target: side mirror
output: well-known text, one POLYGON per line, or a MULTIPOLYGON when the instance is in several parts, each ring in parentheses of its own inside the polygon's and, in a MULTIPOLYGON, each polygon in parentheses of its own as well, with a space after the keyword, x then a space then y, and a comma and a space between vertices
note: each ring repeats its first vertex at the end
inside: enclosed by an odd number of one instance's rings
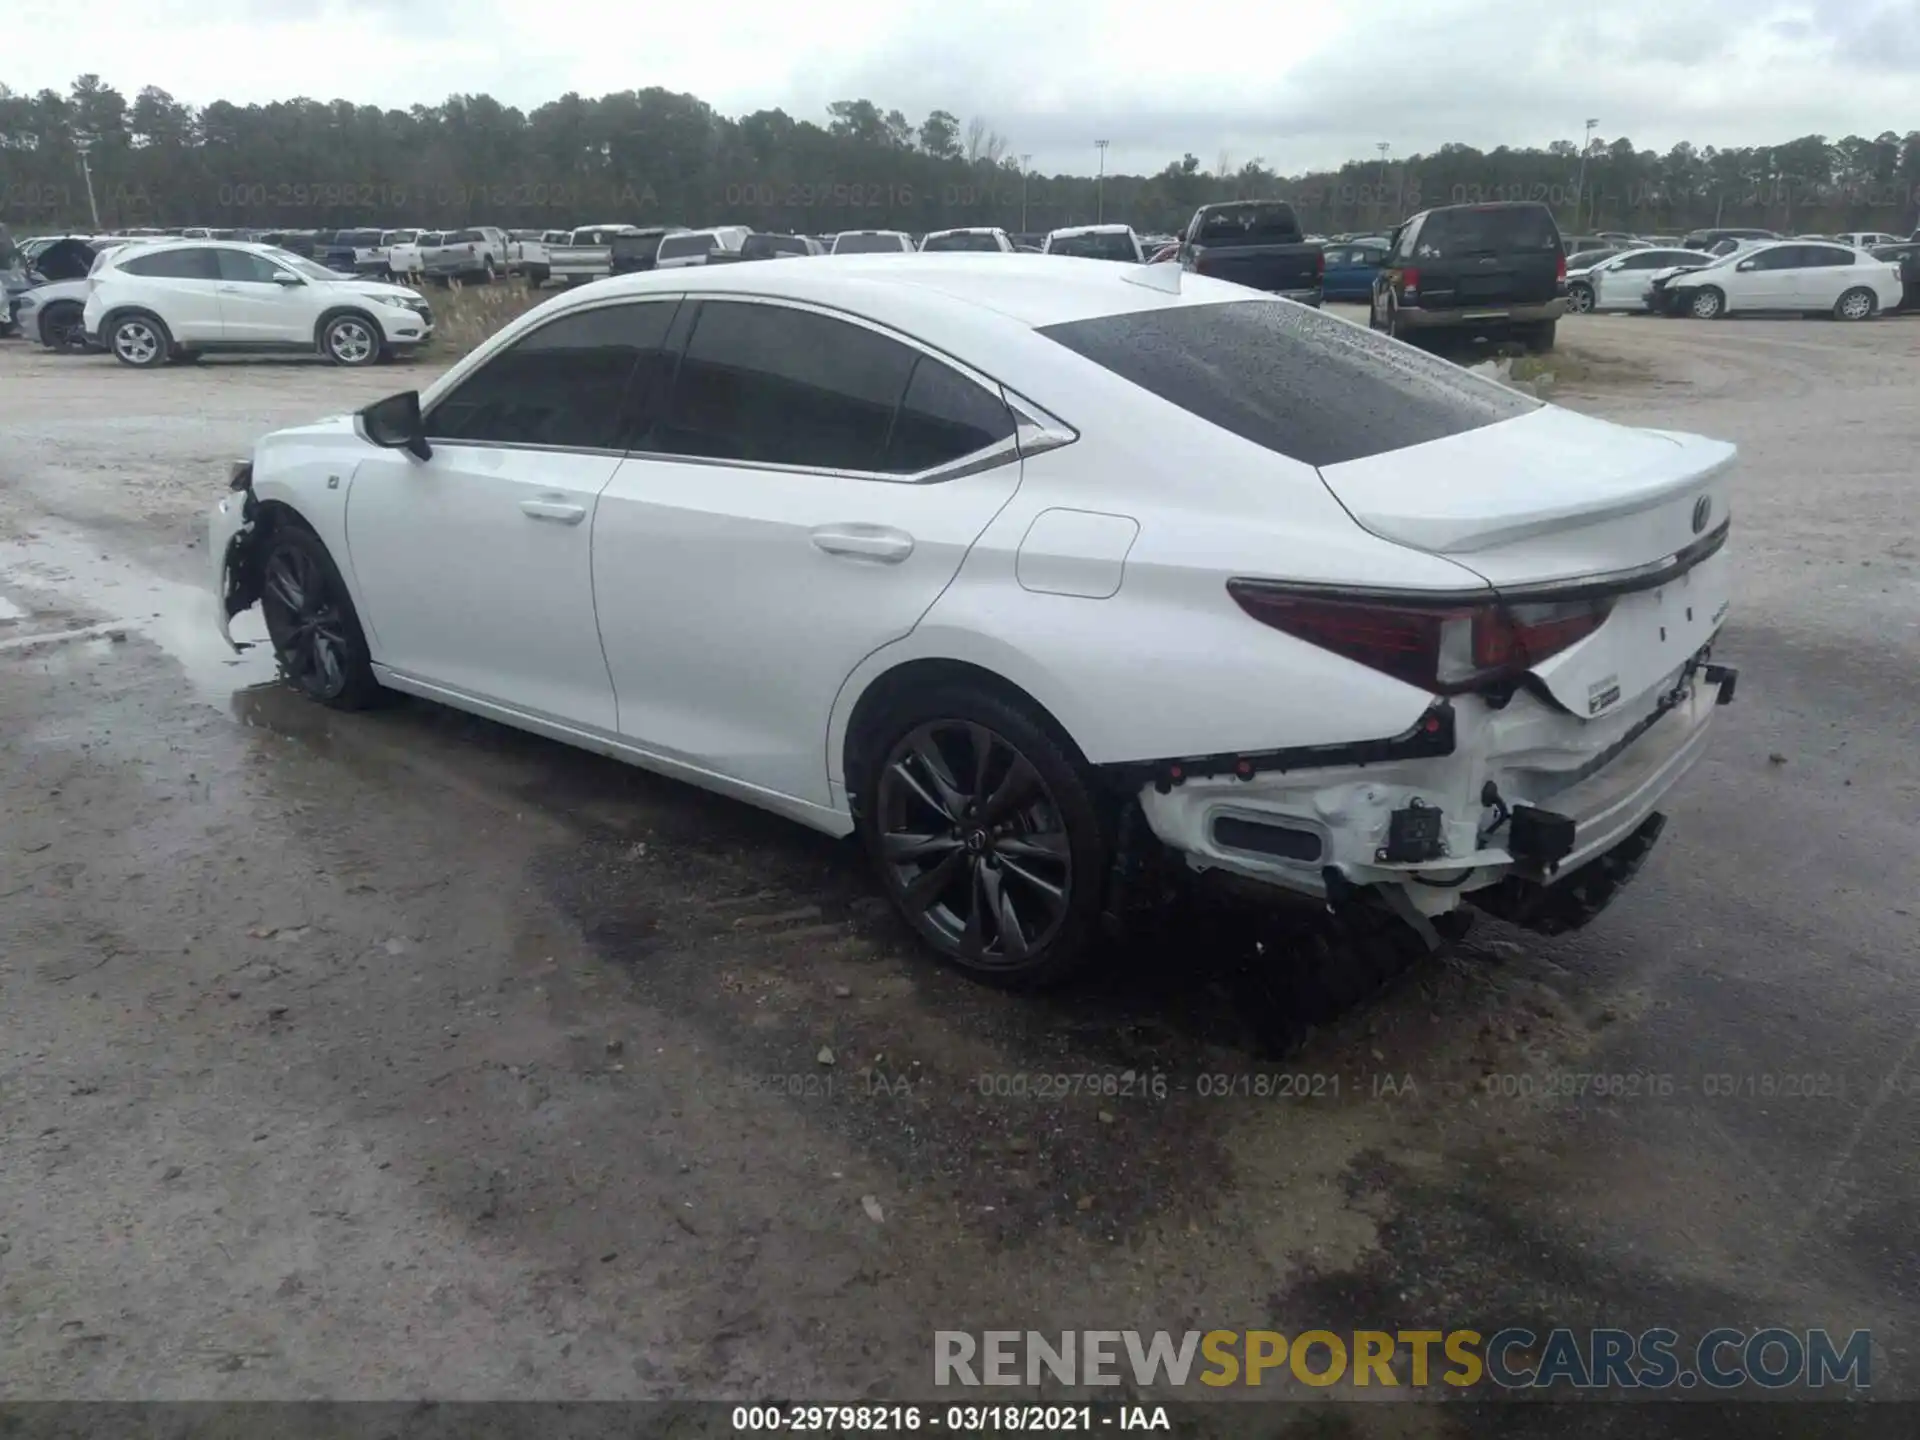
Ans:
POLYGON ((374 402, 357 412, 360 433, 370 442, 383 448, 407 450, 421 460, 431 459, 432 450, 425 436, 418 391, 408 391, 374 402))
POLYGON ((1757 266, 1757 261, 1749 259, 1738 263, 1736 267, 1736 271, 1745 272, 1754 270, 1757 266))
POLYGON ((290 272, 278 269, 274 274, 274 282, 284 287, 290 288, 305 285, 304 279, 290 272))

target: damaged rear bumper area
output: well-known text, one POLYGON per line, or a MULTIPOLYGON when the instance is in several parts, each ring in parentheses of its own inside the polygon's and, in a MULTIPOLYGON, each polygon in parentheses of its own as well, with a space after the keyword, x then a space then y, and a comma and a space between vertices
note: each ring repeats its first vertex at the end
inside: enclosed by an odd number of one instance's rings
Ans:
POLYGON ((1382 902, 1434 941, 1433 919, 1468 901, 1514 923, 1551 934, 1581 926, 1604 909, 1650 851, 1665 821, 1656 806, 1708 748, 1716 711, 1733 697, 1736 671, 1710 663, 1706 646, 1639 704, 1603 721, 1577 720, 1543 695, 1523 688, 1499 705, 1472 695, 1436 703, 1409 732, 1392 739, 1306 751, 1193 758, 1134 769, 1142 812, 1154 835, 1195 870, 1225 874, 1335 906, 1364 899, 1382 902))

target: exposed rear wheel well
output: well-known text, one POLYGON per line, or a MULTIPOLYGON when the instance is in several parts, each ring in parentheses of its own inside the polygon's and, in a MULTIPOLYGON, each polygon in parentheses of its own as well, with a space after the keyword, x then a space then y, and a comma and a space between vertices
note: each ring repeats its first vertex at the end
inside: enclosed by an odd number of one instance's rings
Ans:
POLYGON ((874 748, 883 741, 883 723, 901 697, 938 686, 959 684, 973 687, 1026 710, 1071 757, 1085 766, 1085 757, 1067 730, 1047 708, 1016 684, 986 668, 958 660, 934 658, 910 661, 889 670, 870 683, 855 705, 848 724, 843 747, 844 778, 856 816, 859 812, 856 789, 875 759, 874 748))

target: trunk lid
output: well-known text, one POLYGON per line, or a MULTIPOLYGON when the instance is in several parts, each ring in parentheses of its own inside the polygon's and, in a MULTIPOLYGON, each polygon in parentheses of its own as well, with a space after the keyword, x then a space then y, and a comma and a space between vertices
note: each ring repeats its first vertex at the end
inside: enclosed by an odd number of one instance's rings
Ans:
POLYGON ((1516 603, 1586 595, 1613 595, 1613 612, 1595 633, 1533 668, 1555 698, 1578 716, 1601 715, 1655 687, 1712 638, 1727 611, 1729 576, 1725 553, 1716 544, 1730 513, 1730 472, 1737 453, 1732 445, 1698 436, 1615 425, 1549 405, 1527 415, 1412 447, 1320 468, 1323 481, 1358 523, 1383 539, 1453 560, 1516 603))

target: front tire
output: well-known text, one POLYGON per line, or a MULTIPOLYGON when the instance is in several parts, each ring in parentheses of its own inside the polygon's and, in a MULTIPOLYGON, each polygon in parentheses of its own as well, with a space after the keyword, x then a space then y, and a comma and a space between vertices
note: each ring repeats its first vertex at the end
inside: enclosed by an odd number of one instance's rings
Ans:
POLYGON ((385 694, 373 676, 369 649, 345 584, 319 537, 296 521, 284 520, 275 528, 262 561, 261 607, 283 680, 312 700, 338 710, 359 710, 380 703, 385 694))
POLYGON ((335 364, 346 367, 360 367, 378 363, 384 340, 377 323, 357 312, 333 317, 323 326, 320 339, 322 352, 335 364))
POLYGON ((1595 307, 1595 294, 1591 287, 1583 284, 1576 284, 1568 288, 1569 309, 1574 313, 1581 314, 1592 313, 1595 307))
POLYGON ((1705 287, 1695 292, 1688 303, 1688 314, 1693 318, 1703 320, 1713 320, 1721 317, 1725 310, 1725 298, 1722 292, 1714 287, 1705 287))
POLYGON ((174 341, 166 326, 156 317, 142 311, 113 318, 108 328, 108 347, 118 362, 133 368, 158 368, 166 363, 175 349, 174 341))
POLYGON ((1845 292, 1837 302, 1832 313, 1837 320, 1856 322, 1872 318, 1877 308, 1877 298, 1873 292, 1863 287, 1858 287, 1845 292))
POLYGON ((1059 982, 1083 964, 1097 932, 1110 856, 1109 831, 1091 772, 1028 705, 963 682, 932 687, 897 704, 870 730, 869 772, 858 777, 862 836, 888 896, 900 914, 942 957, 982 981, 1012 989, 1034 989, 1059 982))
POLYGON ((82 307, 74 302, 52 304, 40 318, 39 329, 41 343, 48 349, 68 353, 80 353, 88 349, 82 307))

